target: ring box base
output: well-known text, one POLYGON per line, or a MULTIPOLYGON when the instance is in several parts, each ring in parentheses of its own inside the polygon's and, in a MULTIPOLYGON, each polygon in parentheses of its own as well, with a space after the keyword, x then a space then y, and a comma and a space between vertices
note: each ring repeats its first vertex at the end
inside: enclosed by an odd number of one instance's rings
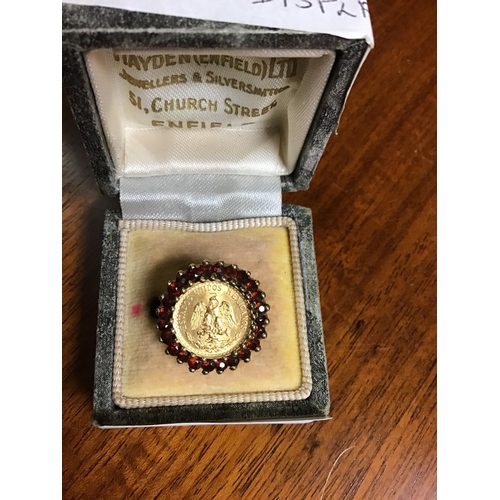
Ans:
MULTIPOLYGON (((305 422, 327 418, 330 404, 321 318, 312 229, 312 221, 309 209, 294 205, 283 205, 283 216, 293 219, 297 227, 299 253, 302 277, 307 339, 311 365, 312 388, 309 397, 301 400, 234 403, 222 403, 134 408, 119 408, 113 401, 113 361, 115 354, 116 319, 119 263, 120 233, 119 227, 121 218, 119 212, 107 212, 105 222, 96 352, 94 401, 93 417, 94 424, 100 427, 147 426, 214 423, 305 422)), ((174 369, 184 369, 175 365, 174 369)), ((230 372, 221 376, 231 376, 230 372)))

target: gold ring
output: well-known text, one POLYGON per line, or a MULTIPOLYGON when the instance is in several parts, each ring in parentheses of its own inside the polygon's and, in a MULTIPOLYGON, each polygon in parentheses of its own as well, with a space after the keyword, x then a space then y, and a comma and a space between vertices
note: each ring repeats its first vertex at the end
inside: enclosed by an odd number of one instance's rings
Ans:
POLYGON ((169 282, 165 293, 160 297, 161 305, 156 310, 158 318, 157 327, 160 331, 160 341, 167 345, 165 353, 176 357, 179 364, 187 363, 191 373, 201 369, 205 375, 213 371, 222 374, 228 367, 232 370, 236 369, 240 361, 249 362, 252 351, 258 352, 261 348, 260 341, 267 337, 266 328, 269 322, 268 313, 270 307, 265 300, 265 293, 259 289, 260 282, 250 277, 250 272, 240 269, 235 265, 226 265, 222 262, 211 263, 205 259, 200 265, 191 264, 186 271, 179 271, 175 280, 169 282))

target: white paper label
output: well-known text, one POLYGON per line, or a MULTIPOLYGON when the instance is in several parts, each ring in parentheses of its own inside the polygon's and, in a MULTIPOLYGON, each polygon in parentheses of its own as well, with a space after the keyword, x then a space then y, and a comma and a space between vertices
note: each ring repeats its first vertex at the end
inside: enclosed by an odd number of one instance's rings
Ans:
POLYGON ((244 24, 309 32, 330 34, 350 39, 365 39, 369 45, 373 46, 373 36, 367 1, 357 0, 181 0, 69 0, 64 3, 104 6, 143 12, 207 20, 244 24))

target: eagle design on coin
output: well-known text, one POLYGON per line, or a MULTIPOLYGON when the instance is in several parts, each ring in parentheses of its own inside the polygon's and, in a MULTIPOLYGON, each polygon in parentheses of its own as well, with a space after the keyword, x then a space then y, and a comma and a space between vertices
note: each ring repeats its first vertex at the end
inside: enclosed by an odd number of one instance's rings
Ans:
POLYGON ((191 320, 191 329, 196 332, 200 340, 212 342, 220 340, 226 340, 230 337, 231 330, 237 326, 235 315, 233 309, 230 304, 226 301, 219 302, 216 295, 212 295, 209 299, 207 306, 201 301, 195 306, 191 320))

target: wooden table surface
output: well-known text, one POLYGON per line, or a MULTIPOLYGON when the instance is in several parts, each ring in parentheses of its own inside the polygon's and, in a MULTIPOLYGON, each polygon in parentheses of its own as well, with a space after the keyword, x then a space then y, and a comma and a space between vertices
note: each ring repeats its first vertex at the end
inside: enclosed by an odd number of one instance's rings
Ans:
POLYGON ((94 499, 148 498, 175 499, 431 499, 436 497, 436 69, 435 1, 428 0, 418 2, 370 0, 376 45, 363 67, 348 100, 337 137, 332 137, 308 192, 285 194, 284 201, 312 208, 332 406, 330 421, 301 425, 224 426, 98 430, 91 425, 95 337, 103 216, 105 208, 118 207, 117 200, 100 197, 67 104, 63 103, 63 406, 63 493, 65 499, 87 498, 94 499))

